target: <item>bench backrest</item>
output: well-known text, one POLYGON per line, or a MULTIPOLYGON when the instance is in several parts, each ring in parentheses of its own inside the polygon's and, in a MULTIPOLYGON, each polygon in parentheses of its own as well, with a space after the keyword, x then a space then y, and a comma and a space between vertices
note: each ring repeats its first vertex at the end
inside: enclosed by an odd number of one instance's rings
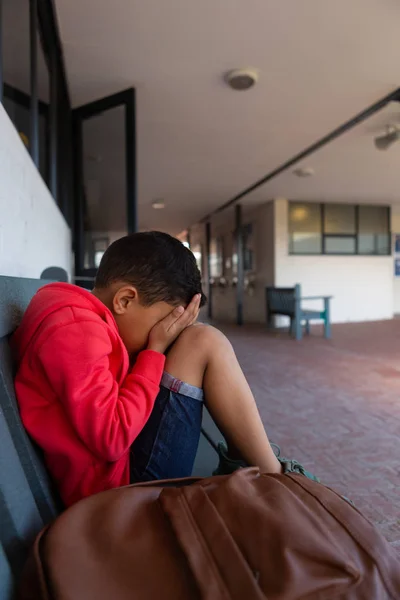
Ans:
POLYGON ((285 288, 267 287, 266 292, 267 310, 270 315, 276 314, 281 315, 286 315, 291 317, 295 317, 295 302, 297 290, 297 286, 293 288, 285 288))
POLYGON ((34 445, 26 433, 20 419, 14 391, 13 379, 15 370, 9 346, 9 337, 18 324, 23 313, 35 292, 48 282, 44 281, 7 277, 0 277, 0 596, 1 600, 12 598, 15 592, 15 584, 26 560, 30 545, 40 529, 58 514, 60 507, 38 449, 34 445))

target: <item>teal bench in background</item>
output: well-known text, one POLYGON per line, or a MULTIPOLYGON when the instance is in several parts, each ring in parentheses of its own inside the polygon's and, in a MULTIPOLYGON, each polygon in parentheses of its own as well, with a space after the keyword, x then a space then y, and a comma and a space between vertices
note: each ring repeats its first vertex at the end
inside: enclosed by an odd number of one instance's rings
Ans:
POLYGON ((331 339, 330 306, 331 296, 323 296, 301 297, 301 287, 298 283, 294 288, 288 288, 266 287, 266 297, 267 323, 268 327, 273 328, 273 316, 286 316, 290 318, 290 331, 296 340, 301 340, 303 332, 303 325, 304 323, 306 333, 310 334, 310 321, 324 321, 324 334, 326 339, 331 339), (324 306, 323 310, 313 310, 306 308, 302 308, 302 301, 318 301, 322 300, 324 306))

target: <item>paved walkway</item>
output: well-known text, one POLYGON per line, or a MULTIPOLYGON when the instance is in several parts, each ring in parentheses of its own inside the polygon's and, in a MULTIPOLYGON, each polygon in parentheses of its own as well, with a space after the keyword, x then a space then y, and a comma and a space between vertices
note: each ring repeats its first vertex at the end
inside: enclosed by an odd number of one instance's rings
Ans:
POLYGON ((265 425, 271 439, 280 445, 285 454, 294 457, 319 476, 327 484, 351 498, 365 515, 372 520, 400 554, 400 319, 390 322, 336 326, 333 332, 333 341, 329 342, 319 336, 319 330, 301 342, 295 342, 285 334, 268 334, 261 328, 245 328, 223 327, 233 344, 256 398, 265 425))

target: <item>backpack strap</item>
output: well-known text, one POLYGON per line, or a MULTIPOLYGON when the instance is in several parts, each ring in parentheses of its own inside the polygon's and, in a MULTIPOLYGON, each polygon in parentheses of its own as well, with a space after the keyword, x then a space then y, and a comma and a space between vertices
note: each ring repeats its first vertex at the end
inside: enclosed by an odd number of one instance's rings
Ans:
POLYGON ((253 572, 240 549, 226 526, 222 517, 202 486, 194 486, 175 489, 164 489, 160 496, 160 503, 173 528, 177 540, 186 556, 197 584, 201 592, 201 597, 206 600, 266 600, 257 582, 258 574, 253 572))

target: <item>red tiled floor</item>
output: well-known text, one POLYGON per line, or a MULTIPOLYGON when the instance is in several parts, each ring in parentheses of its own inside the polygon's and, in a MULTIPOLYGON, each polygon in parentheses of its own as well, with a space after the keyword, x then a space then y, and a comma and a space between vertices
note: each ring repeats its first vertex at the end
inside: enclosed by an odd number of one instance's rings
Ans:
POLYGON ((400 319, 390 322, 334 326, 332 342, 320 338, 318 329, 311 337, 299 342, 292 341, 286 333, 268 334, 261 328, 247 328, 222 327, 232 342, 255 396, 270 439, 280 445, 284 454, 295 458, 317 474, 324 482, 352 499, 363 513, 372 520, 400 554, 400 319))

